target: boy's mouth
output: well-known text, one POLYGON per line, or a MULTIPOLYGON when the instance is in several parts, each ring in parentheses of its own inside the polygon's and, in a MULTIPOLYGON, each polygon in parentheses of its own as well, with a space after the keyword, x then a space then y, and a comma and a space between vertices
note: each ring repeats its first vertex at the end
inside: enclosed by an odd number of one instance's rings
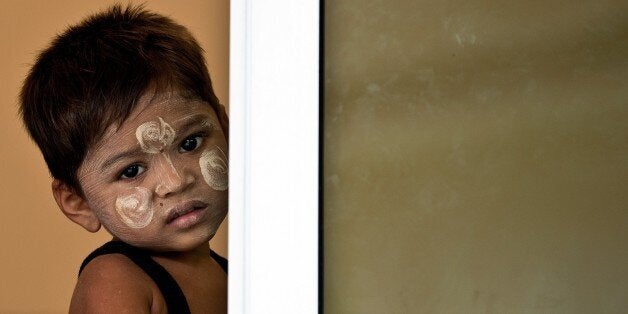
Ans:
POLYGON ((178 218, 184 216, 193 212, 207 208, 208 204, 204 202, 196 200, 184 202, 175 206, 169 210, 166 220, 166 224, 170 224, 178 218))

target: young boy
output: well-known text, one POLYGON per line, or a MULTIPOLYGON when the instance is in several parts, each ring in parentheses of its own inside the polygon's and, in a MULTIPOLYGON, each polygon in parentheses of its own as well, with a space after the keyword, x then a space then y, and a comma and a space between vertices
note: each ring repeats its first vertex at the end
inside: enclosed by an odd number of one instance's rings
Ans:
POLYGON ((140 7, 115 6, 104 12, 92 16, 58 36, 39 56, 25 81, 21 94, 21 112, 28 131, 41 150, 53 178, 52 187, 54 197, 62 212, 71 220, 91 232, 97 232, 102 225, 114 239, 92 253, 83 263, 70 306, 71 313, 226 313, 227 262, 210 250, 208 243, 227 214, 227 156, 228 120, 224 109, 214 94, 200 46, 184 27, 163 16, 149 12, 140 7))

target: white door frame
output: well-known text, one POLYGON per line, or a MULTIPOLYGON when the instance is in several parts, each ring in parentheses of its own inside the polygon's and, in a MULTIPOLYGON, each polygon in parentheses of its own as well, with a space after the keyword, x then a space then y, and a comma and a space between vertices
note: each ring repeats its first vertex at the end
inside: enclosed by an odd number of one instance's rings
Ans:
POLYGON ((319 109, 319 0, 280 0, 274 1, 232 0, 231 4, 230 37, 230 112, 229 269, 229 313, 318 313, 318 237, 319 109))

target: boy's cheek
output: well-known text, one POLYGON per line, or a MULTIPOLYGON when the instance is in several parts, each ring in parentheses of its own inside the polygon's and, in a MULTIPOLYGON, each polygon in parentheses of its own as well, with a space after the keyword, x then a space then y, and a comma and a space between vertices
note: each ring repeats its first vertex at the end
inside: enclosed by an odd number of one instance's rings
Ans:
POLYGON ((150 192, 148 189, 141 187, 136 187, 126 194, 116 197, 115 204, 115 209, 118 215, 128 227, 137 229, 139 228, 143 228, 150 224, 154 216, 154 211, 150 196, 150 192))
POLYGON ((106 193, 97 193, 96 189, 85 190, 85 195, 92 210, 106 229, 111 230, 112 228, 117 229, 124 225, 139 228, 148 225, 152 219, 150 200, 146 192, 141 189, 137 188, 126 191, 113 191, 106 193))
POLYGON ((126 242, 132 244, 139 240, 157 240, 155 239, 146 239, 146 237, 151 238, 150 235, 156 233, 151 229, 154 229, 152 222, 155 218, 154 209, 151 204, 142 203, 143 201, 139 199, 138 206, 133 206, 135 201, 129 199, 135 196, 131 195, 116 197, 114 203, 108 203, 108 206, 99 207, 97 210, 97 215, 105 229, 109 231, 113 236, 126 242), (127 201, 128 208, 120 208, 116 206, 127 201))

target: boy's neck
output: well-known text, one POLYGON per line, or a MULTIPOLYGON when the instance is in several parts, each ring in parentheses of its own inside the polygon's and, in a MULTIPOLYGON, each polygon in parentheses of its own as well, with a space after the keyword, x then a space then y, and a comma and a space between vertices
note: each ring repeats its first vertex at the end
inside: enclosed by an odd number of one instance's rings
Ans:
MULTIPOLYGON (((166 261, 170 264, 183 264, 192 266, 197 265, 211 259, 209 252, 210 252, 210 247, 209 243, 204 243, 189 251, 177 252, 179 251, 167 252, 151 252, 151 256, 158 262, 162 261, 166 261)), ((112 241, 120 241, 120 239, 113 237, 112 241)))

